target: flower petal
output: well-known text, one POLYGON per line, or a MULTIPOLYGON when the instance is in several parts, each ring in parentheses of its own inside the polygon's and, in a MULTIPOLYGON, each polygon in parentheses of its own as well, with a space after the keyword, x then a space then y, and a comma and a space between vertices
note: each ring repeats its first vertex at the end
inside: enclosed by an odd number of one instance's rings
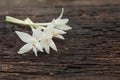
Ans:
POLYGON ((53 36, 52 30, 53 31, 50 27, 48 30, 48 27, 45 31, 44 29, 44 36, 43 34, 44 38, 52 38, 53 36))
POLYGON ((55 36, 57 38, 65 40, 63 39, 65 39, 61 34, 60 36, 59 34, 55 36))
POLYGON ((53 28, 55 25, 55 19, 53 19, 47 27, 48 28, 53 28))
POLYGON ((50 54, 50 51, 49 46, 46 46, 45 49, 46 53, 50 54))
POLYGON ((54 29, 55 32, 59 34, 66 34, 66 32, 62 30, 54 29))
POLYGON ((51 40, 50 46, 53 50, 57 51, 57 48, 53 40, 51 40))
POLYGON ((70 26, 66 25, 60 25, 55 27, 58 29, 63 30, 68 30, 72 29, 70 26))
POLYGON ((34 46, 33 48, 33 53, 34 51, 36 58, 38 55, 37 54, 37 50, 34 46))
POLYGON ((38 44, 37 42, 36 47, 39 51, 43 52, 43 50, 39 42, 38 44))
POLYGON ((38 43, 40 44, 42 49, 45 47, 45 41, 43 40, 38 43))
POLYGON ((42 39, 43 36, 42 27, 38 27, 37 29, 32 29, 33 33, 32 36, 38 40, 42 39))
POLYGON ((60 25, 67 24, 69 20, 70 19, 56 19, 55 22, 56 27, 58 25, 60 25))
POLYGON ((34 38, 30 35, 26 33, 18 31, 15 31, 16 33, 22 41, 28 43, 34 41, 34 38))
POLYGON ((32 49, 32 45, 30 44, 26 44, 21 48, 20 49, 18 52, 18 54, 22 54, 27 52, 31 50, 32 49))

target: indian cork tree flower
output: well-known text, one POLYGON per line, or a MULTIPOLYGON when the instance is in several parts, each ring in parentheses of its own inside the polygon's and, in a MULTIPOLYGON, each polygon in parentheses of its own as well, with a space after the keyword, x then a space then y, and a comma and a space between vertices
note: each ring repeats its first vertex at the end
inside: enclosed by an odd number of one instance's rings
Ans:
POLYGON ((35 54, 35 56, 38 56, 37 53, 39 51, 43 52, 44 49, 46 53, 50 54, 50 48, 51 48, 56 51, 57 51, 57 48, 53 40, 51 40, 55 37, 61 39, 65 40, 63 39, 65 39, 62 35, 67 33, 65 31, 72 29, 71 27, 67 25, 67 24, 69 20, 70 19, 62 19, 63 13, 64 13, 64 9, 63 7, 60 15, 57 19, 52 18, 54 19, 50 22, 46 23, 37 23, 31 22, 33 21, 29 18, 24 19, 26 20, 22 20, 8 16, 6 16, 6 21, 10 22, 24 25, 28 25, 31 29, 33 33, 32 36, 26 33, 18 31, 15 31, 16 33, 22 41, 26 43, 18 52, 20 54, 26 53, 27 52, 31 50, 33 50, 33 51, 35 54))
POLYGON ((18 31, 15 31, 16 33, 23 42, 28 43, 26 44, 21 48, 20 49, 18 52, 20 54, 26 53, 27 52, 31 50, 33 50, 33 51, 35 54, 35 56, 39 56, 37 55, 37 51, 39 51, 43 52, 43 50, 40 44, 39 39, 40 41, 40 36, 37 35, 42 34, 41 30, 39 30, 40 28, 35 29, 37 30, 33 30, 33 35, 32 36, 26 33, 18 31))
MULTIPOLYGON (((54 29, 53 29, 53 26, 54 26, 53 24, 54 24, 54 20, 48 25, 48 27, 45 28, 45 27, 42 27, 42 26, 36 27, 36 26, 31 26, 30 24, 29 26, 32 28, 32 31, 33 31, 33 36, 35 36, 37 39, 39 40, 41 46, 46 51, 46 53, 48 53, 49 54, 50 53, 50 46, 53 50, 57 51, 56 45, 55 45, 54 41, 52 39, 55 36, 53 35, 54 29), (42 33, 39 33, 39 30, 40 30, 40 32, 42 31, 42 33), (37 29, 34 29, 34 27, 37 29), (40 39, 38 39, 40 37, 40 39), (41 36, 41 37, 40 36, 41 36)), ((34 23, 28 17, 25 21, 29 23, 34 23)), ((57 32, 56 32, 57 33, 57 32)))
POLYGON ((53 23, 49 24, 47 28, 43 30, 44 33, 42 38, 40 42, 41 46, 45 49, 46 53, 48 53, 49 55, 50 51, 50 46, 53 50, 57 51, 57 48, 53 40, 51 39, 54 37, 53 32, 54 28, 52 31, 53 24, 51 24, 53 23))
POLYGON ((40 44, 47 54, 50 54, 50 48, 51 48, 55 51, 57 51, 57 48, 53 40, 51 39, 53 38, 51 38, 46 35, 43 36, 45 36, 40 42, 40 44))
POLYGON ((60 39, 64 39, 64 36, 63 38, 62 34, 66 34, 66 32, 65 31, 54 28, 55 24, 55 20, 54 18, 50 24, 49 24, 45 30, 46 31, 50 31, 52 33, 53 37, 59 38, 60 39))
POLYGON ((40 43, 42 47, 46 52, 46 53, 50 54, 50 46, 53 50, 57 51, 57 48, 53 40, 51 39, 53 38, 46 34, 43 36, 45 36, 40 42, 40 43))
MULTIPOLYGON (((52 39, 53 37, 57 37, 63 39, 65 38, 61 35, 59 34, 63 34, 67 33, 61 30, 56 29, 54 28, 55 20, 53 19, 52 21, 46 28, 41 26, 39 27, 29 25, 32 27, 32 30, 34 34, 34 36, 38 36, 37 37, 41 36, 41 39, 39 39, 40 41, 40 45, 41 45, 44 50, 45 48, 45 50, 49 55, 50 52, 50 48, 49 50, 50 46, 53 50, 57 51, 56 45, 55 44, 53 40, 52 39), (41 31, 44 33, 42 34, 37 33, 40 32, 38 30, 40 30, 41 28, 41 31), (36 27, 37 29, 33 29, 33 27, 36 27), (40 29, 38 29, 38 28, 39 28, 40 29)), ((26 21, 30 23, 33 23, 29 18, 24 21, 26 21)))
POLYGON ((62 11, 60 15, 56 20, 55 18, 55 28, 62 30, 68 30, 73 29, 71 27, 66 24, 68 23, 69 19, 61 19, 63 15, 64 11, 64 8, 62 8, 62 11))

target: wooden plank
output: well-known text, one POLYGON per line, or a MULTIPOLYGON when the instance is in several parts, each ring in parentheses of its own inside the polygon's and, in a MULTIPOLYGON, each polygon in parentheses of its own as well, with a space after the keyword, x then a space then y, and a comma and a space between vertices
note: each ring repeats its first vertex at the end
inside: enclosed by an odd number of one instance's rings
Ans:
POLYGON ((11 9, 13 7, 7 7, 2 10, 1 8, 0 19, 0 71, 0 79, 3 80, 119 80, 120 78, 120 26, 120 5, 73 5, 69 3, 66 3, 66 4, 61 6, 56 4, 50 5, 40 5, 36 7, 30 8, 24 6, 22 7, 18 7, 11 9), (17 30, 26 32, 30 33, 30 29, 26 26, 18 25, 5 22, 5 17, 6 15, 10 15, 18 18, 25 19, 26 17, 30 17, 33 21, 40 22, 44 22, 52 20, 52 18, 56 17, 59 15, 60 11, 62 6, 64 6, 65 10, 65 13, 64 18, 69 18, 70 20, 69 24, 73 29, 70 31, 68 31, 67 35, 64 35, 66 39, 65 41, 60 40, 58 39, 54 39, 58 47, 59 52, 55 52, 51 50, 51 54, 49 55, 45 53, 39 53, 39 57, 35 57, 32 51, 27 53, 23 55, 18 55, 17 52, 22 45, 24 44, 17 36, 17 35, 13 32, 17 30))

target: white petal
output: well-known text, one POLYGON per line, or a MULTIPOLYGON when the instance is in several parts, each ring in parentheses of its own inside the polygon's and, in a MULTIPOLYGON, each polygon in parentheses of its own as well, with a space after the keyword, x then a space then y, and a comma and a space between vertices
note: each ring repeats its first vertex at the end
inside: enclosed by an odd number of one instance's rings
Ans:
POLYGON ((56 20, 55 21, 55 25, 60 25, 67 24, 69 20, 70 19, 58 19, 56 20))
POLYGON ((50 54, 49 46, 46 46, 45 49, 46 53, 50 54))
POLYGON ((61 34, 60 36, 59 34, 55 36, 57 38, 65 40, 63 39, 65 39, 61 34))
POLYGON ((38 43, 40 43, 42 50, 45 46, 45 41, 43 40, 38 43))
POLYGON ((28 43, 34 41, 34 38, 30 35, 26 33, 18 31, 15 31, 16 33, 22 41, 28 43))
POLYGON ((53 36, 53 32, 52 34, 53 30, 51 29, 47 29, 44 31, 43 35, 44 33, 43 37, 44 35, 44 38, 52 38, 53 36))
POLYGON ((33 33, 32 36, 38 40, 40 40, 43 36, 42 27, 38 27, 37 29, 32 29, 33 33))
POLYGON ((54 42, 53 41, 52 39, 50 45, 50 46, 53 50, 57 51, 57 48, 54 42))
POLYGON ((66 34, 66 32, 62 30, 54 29, 55 32, 59 34, 66 34))
POLYGON ((36 58, 38 55, 37 54, 37 50, 34 46, 33 48, 33 53, 34 51, 36 58))
POLYGON ((43 50, 40 44, 41 43, 37 43, 36 47, 39 51, 43 52, 43 50))
POLYGON ((32 49, 32 45, 30 44, 26 44, 21 48, 20 49, 18 52, 20 54, 22 54, 27 52, 31 50, 32 49))
POLYGON ((68 30, 72 29, 70 26, 66 25, 60 25, 55 27, 58 29, 63 30, 68 30))
POLYGON ((53 28, 55 25, 55 19, 53 19, 47 27, 49 28, 53 28))

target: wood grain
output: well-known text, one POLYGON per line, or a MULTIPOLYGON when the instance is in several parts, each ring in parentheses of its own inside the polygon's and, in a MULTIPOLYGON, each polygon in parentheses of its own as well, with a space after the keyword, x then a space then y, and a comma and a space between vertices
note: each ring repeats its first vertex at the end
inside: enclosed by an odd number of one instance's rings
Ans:
POLYGON ((33 8, 25 7, 26 5, 20 7, 16 7, 12 9, 11 10, 12 7, 1 8, 0 11, 1 11, 0 16, 0 80, 120 80, 120 5, 116 4, 115 6, 114 4, 108 5, 73 5, 69 3, 68 3, 61 5, 54 4, 48 3, 44 4, 40 3, 42 5, 37 5, 37 7, 33 5, 33 8), (51 54, 49 55, 45 53, 40 53, 39 51, 39 57, 35 57, 32 51, 22 55, 17 54, 17 52, 22 45, 24 44, 17 36, 17 35, 13 32, 17 30, 26 32, 30 33, 30 29, 26 26, 13 24, 5 22, 5 16, 8 15, 23 19, 27 18, 25 17, 29 17, 35 22, 46 22, 51 21, 54 17, 56 18, 59 14, 61 10, 61 6, 65 8, 64 18, 69 18, 70 20, 71 21, 67 24, 74 28, 70 31, 68 31, 67 35, 63 35, 66 39, 64 41, 57 39, 53 39, 56 43, 58 48, 58 52, 51 50, 51 54))

